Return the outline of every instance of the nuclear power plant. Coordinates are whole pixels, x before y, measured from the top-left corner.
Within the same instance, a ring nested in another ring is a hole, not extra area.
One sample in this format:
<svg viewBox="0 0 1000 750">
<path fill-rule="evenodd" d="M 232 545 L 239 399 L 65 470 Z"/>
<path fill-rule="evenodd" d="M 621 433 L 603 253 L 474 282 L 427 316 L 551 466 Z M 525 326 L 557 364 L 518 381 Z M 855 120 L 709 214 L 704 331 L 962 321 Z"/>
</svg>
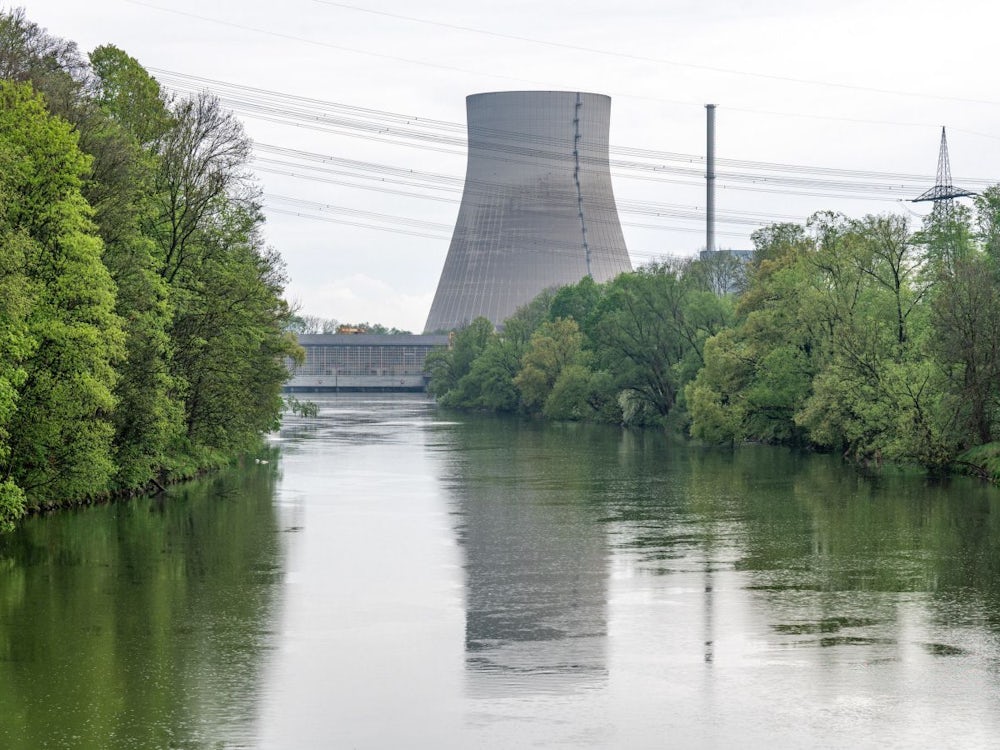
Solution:
<svg viewBox="0 0 1000 750">
<path fill-rule="evenodd" d="M 497 326 L 545 289 L 575 283 L 587 275 L 602 283 L 631 268 L 614 199 L 609 167 L 610 98 L 599 93 L 523 91 L 475 94 L 467 97 L 468 157 L 464 191 L 453 236 L 425 328 L 425 332 L 454 330 L 483 315 Z"/>
</svg>

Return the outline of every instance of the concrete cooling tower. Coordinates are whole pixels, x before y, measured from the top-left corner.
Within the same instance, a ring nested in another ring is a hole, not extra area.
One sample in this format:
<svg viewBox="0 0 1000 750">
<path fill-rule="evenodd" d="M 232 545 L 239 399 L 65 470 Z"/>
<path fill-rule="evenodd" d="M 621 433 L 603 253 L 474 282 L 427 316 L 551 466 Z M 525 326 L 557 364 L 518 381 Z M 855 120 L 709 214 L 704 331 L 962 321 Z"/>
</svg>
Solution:
<svg viewBox="0 0 1000 750">
<path fill-rule="evenodd" d="M 574 283 L 588 275 L 599 283 L 632 269 L 616 209 L 609 169 L 608 144 L 610 120 L 610 97 L 591 93 L 530 91 L 477 94 L 467 97 L 468 155 L 466 182 L 454 232 L 424 332 L 454 330 L 483 315 L 497 326 L 544 289 Z"/>
</svg>

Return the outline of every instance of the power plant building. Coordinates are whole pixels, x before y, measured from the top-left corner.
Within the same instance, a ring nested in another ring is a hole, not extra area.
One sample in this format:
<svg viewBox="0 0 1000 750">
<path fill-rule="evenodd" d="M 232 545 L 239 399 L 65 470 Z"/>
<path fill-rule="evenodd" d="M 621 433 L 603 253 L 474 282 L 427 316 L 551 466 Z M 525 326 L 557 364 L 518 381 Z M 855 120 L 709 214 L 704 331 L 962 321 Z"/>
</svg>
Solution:
<svg viewBox="0 0 1000 750">
<path fill-rule="evenodd" d="M 426 333 L 458 329 L 482 315 L 498 326 L 545 289 L 575 283 L 587 275 L 601 283 L 631 269 L 613 193 L 609 165 L 610 97 L 582 92 L 521 91 L 476 94 L 467 97 L 468 157 L 465 187 L 454 233 L 425 328 Z"/>
<path fill-rule="evenodd" d="M 304 361 L 298 364 L 289 359 L 286 363 L 292 375 L 283 388 L 287 391 L 311 392 L 330 391 L 424 391 L 429 377 L 426 366 L 427 355 L 436 349 L 447 348 L 450 338 L 446 335 L 299 334 L 298 342 L 305 352 Z"/>
</svg>

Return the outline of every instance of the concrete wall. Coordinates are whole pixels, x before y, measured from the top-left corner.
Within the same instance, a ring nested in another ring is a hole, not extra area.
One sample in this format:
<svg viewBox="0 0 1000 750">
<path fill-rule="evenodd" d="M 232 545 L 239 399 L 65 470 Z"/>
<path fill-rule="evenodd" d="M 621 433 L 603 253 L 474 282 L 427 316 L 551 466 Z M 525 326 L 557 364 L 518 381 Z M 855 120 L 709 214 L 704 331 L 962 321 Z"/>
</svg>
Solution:
<svg viewBox="0 0 1000 750">
<path fill-rule="evenodd" d="M 306 353 L 305 361 L 299 365 L 289 362 L 292 378 L 284 385 L 286 391 L 424 391 L 427 382 L 425 362 L 428 352 L 448 346 L 448 336 L 398 335 L 387 336 L 367 335 L 299 335 L 298 341 Z"/>
<path fill-rule="evenodd" d="M 423 375 L 370 375 L 366 376 L 356 375 L 334 375 L 323 376 L 294 376 L 285 384 L 284 389 L 290 392 L 365 391 L 424 391 L 427 385 Z"/>
</svg>

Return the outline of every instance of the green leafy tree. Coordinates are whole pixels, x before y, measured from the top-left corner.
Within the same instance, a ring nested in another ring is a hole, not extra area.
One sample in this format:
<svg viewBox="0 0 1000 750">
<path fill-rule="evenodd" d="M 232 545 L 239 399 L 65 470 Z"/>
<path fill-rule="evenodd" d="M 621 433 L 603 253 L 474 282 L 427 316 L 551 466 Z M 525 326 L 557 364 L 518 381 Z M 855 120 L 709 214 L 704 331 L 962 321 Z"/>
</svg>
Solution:
<svg viewBox="0 0 1000 750">
<path fill-rule="evenodd" d="M 125 325 L 126 359 L 118 366 L 119 376 L 115 391 L 115 459 L 118 469 L 116 484 L 122 488 L 139 488 L 153 480 L 182 433 L 184 411 L 179 381 L 170 374 L 173 345 L 169 336 L 173 312 L 168 286 L 162 274 L 155 241 L 144 232 L 154 217 L 154 185 L 158 166 L 157 143 L 173 124 L 157 82 L 132 58 L 114 46 L 101 46 L 91 53 L 90 92 L 99 111 L 88 121 L 93 125 L 88 143 L 96 158 L 87 190 L 105 246 L 104 261 L 118 286 L 117 311 Z"/>
<path fill-rule="evenodd" d="M 154 243 L 153 264 L 166 288 L 170 307 L 168 363 L 174 389 L 183 396 L 183 441 L 173 447 L 171 453 L 193 454 L 196 464 L 202 451 L 230 453 L 248 448 L 258 439 L 260 432 L 274 427 L 281 411 L 280 387 L 287 377 L 284 358 L 301 354 L 288 328 L 292 314 L 281 296 L 286 278 L 279 255 L 266 247 L 259 232 L 263 222 L 258 196 L 247 169 L 251 145 L 238 121 L 214 97 L 202 94 L 171 104 L 168 130 L 156 140 L 156 166 L 149 209 L 140 229 Z M 153 107 L 150 85 L 141 101 Z M 143 80 L 134 70 L 128 80 Z"/>
<path fill-rule="evenodd" d="M 43 28 L 28 20 L 22 7 L 0 12 L 0 79 L 20 83 L 30 83 L 34 90 L 42 94 L 50 112 L 74 123 L 86 115 L 83 98 L 83 82 L 87 74 L 86 62 L 81 58 L 76 43 L 52 36 Z"/>
<path fill-rule="evenodd" d="M 741 257 L 731 250 L 719 250 L 709 253 L 705 253 L 698 259 L 692 262 L 687 270 L 688 274 L 699 278 L 706 289 L 719 296 L 724 296 L 730 294 L 738 295 L 745 290 L 747 281 L 747 265 Z"/>
<path fill-rule="evenodd" d="M 144 147 L 151 147 L 170 131 L 172 124 L 170 114 L 165 104 L 166 99 L 157 81 L 133 58 L 120 49 L 112 45 L 102 45 L 89 54 L 91 72 L 91 100 L 139 144 Z"/>
<path fill-rule="evenodd" d="M 549 319 L 554 320 L 559 318 L 575 320 L 582 331 L 589 335 L 595 312 L 602 296 L 603 290 L 602 286 L 597 284 L 589 275 L 574 284 L 563 286 L 557 290 L 551 300 L 549 307 Z"/>
<path fill-rule="evenodd" d="M 570 366 L 583 367 L 586 363 L 586 356 L 583 350 L 584 339 L 575 320 L 571 319 L 558 319 L 543 323 L 531 337 L 529 346 L 523 357 L 521 369 L 513 381 L 521 395 L 521 401 L 529 412 L 543 412 L 555 385 L 564 369 Z"/>
<path fill-rule="evenodd" d="M 262 242 L 259 196 L 246 168 L 251 147 L 238 122 L 208 94 L 170 102 L 140 63 L 112 45 L 98 47 L 85 62 L 72 42 L 56 39 L 17 11 L 0 12 L 0 324 L 0 527 L 6 527 L 27 504 L 68 502 L 113 491 L 143 487 L 161 472 L 187 473 L 220 461 L 248 446 L 278 419 L 285 358 L 301 354 L 288 330 L 291 314 L 281 296 L 285 279 L 281 259 Z"/>
<path fill-rule="evenodd" d="M 839 450 L 863 464 L 888 458 L 915 461 L 936 472 L 954 457 L 954 434 L 940 374 L 926 355 L 929 333 L 927 296 L 933 287 L 927 279 L 922 251 L 901 216 L 869 216 L 859 220 L 822 212 L 810 219 L 807 230 L 779 226 L 754 235 L 757 248 L 750 270 L 749 285 L 740 302 L 736 327 L 718 335 L 705 345 L 705 366 L 686 391 L 692 416 L 692 434 L 707 440 L 757 440 L 806 444 Z"/>
<path fill-rule="evenodd" d="M 975 199 L 977 238 L 983 251 L 994 267 L 1000 269 L 1000 184 L 986 189 Z"/>
<path fill-rule="evenodd" d="M 815 247 L 801 226 L 775 225 L 753 233 L 755 252 L 748 270 L 748 285 L 737 306 L 736 324 L 705 341 L 704 366 L 685 390 L 692 435 L 710 442 L 755 441 L 796 443 L 805 441 L 804 431 L 795 422 L 795 416 L 809 394 L 827 330 L 819 320 L 802 314 L 811 268 L 807 261 Z"/>
<path fill-rule="evenodd" d="M 216 97 L 202 93 L 175 103 L 171 112 L 174 124 L 161 140 L 154 196 L 155 212 L 145 232 L 158 243 L 161 273 L 168 283 L 174 284 L 183 270 L 196 271 L 206 252 L 219 249 L 220 243 L 215 243 L 206 248 L 205 234 L 217 232 L 232 215 L 231 204 L 241 204 L 246 211 L 255 212 L 257 197 L 246 167 L 251 155 L 251 145 L 241 125 L 232 114 L 224 110 Z"/>
<path fill-rule="evenodd" d="M 285 282 L 284 269 L 279 256 L 263 247 L 257 228 L 262 219 L 257 211 L 250 212 L 238 204 L 231 204 L 223 212 L 212 212 L 217 224 L 202 225 L 198 242 L 187 241 L 190 266 L 181 266 L 171 286 L 175 307 L 171 332 L 174 349 L 172 363 L 177 377 L 186 384 L 184 421 L 189 445 L 230 452 L 248 449 L 256 442 L 260 433 L 275 428 L 281 409 L 280 389 L 287 376 L 284 358 L 299 355 L 294 336 L 286 331 L 289 310 L 280 295 Z M 198 253 L 197 264 L 191 257 Z"/>
<path fill-rule="evenodd" d="M 668 415 L 677 402 L 680 391 L 703 363 L 703 348 L 706 340 L 725 326 L 730 314 L 729 304 L 701 287 L 693 278 L 685 278 L 674 269 L 664 265 L 651 265 L 631 274 L 622 274 L 608 284 L 594 315 L 592 339 L 598 367 L 613 374 L 619 390 L 626 392 L 659 418 Z"/>
<path fill-rule="evenodd" d="M 35 348 L 35 339 L 30 335 L 28 318 L 33 300 L 33 289 L 25 273 L 25 246 L 31 241 L 12 227 L 5 217 L 5 208 L 11 201 L 5 190 L 5 180 L 0 176 L 0 269 L 0 467 L 11 466 L 10 428 L 17 406 L 20 389 L 28 376 L 23 364 Z M 9 531 L 24 511 L 24 493 L 9 476 L 0 476 L 0 532 Z M 4 140 L 0 135 L 0 175 L 8 173 L 12 168 L 13 154 L 5 147 Z"/>
<path fill-rule="evenodd" d="M 495 334 L 494 325 L 484 317 L 478 317 L 466 327 L 454 333 L 448 349 L 431 352 L 426 358 L 426 366 L 431 375 L 427 391 L 448 403 L 448 397 L 453 401 L 452 405 L 461 405 L 467 399 L 458 395 L 449 396 L 458 386 L 460 381 L 469 374 L 475 361 L 483 352 Z"/>
<path fill-rule="evenodd" d="M 989 443 L 1000 438 L 998 423 L 1000 419 L 1000 302 L 997 295 L 1000 274 L 988 255 L 981 253 L 956 262 L 952 273 L 938 280 L 932 299 L 930 351 L 939 365 L 944 376 L 952 412 L 961 426 L 962 436 L 959 440 L 963 447 Z"/>
<path fill-rule="evenodd" d="M 819 236 L 819 248 L 812 260 L 816 273 L 812 281 L 813 312 L 830 331 L 830 355 L 814 380 L 814 389 L 796 420 L 809 430 L 813 442 L 838 449 L 862 461 L 888 457 L 915 460 L 935 471 L 948 462 L 947 438 L 940 421 L 939 392 L 933 372 L 925 366 L 926 307 L 920 304 L 927 289 L 921 273 L 921 257 L 902 216 L 883 216 L 852 220 L 833 215 L 821 215 L 812 219 Z"/>
<path fill-rule="evenodd" d="M 969 258 L 975 249 L 970 210 L 965 206 L 948 201 L 936 203 L 931 213 L 924 218 L 922 229 L 914 239 L 916 243 L 923 245 L 928 265 L 928 270 L 932 275 L 943 276 L 954 273 L 956 264 Z"/>
<path fill-rule="evenodd" d="M 454 397 L 445 401 L 450 405 L 504 412 L 514 412 L 521 408 L 520 394 L 514 381 L 521 368 L 524 355 L 528 349 L 532 335 L 549 317 L 553 296 L 552 290 L 545 290 L 529 303 L 520 307 L 488 341 L 482 352 L 472 363 L 469 373 L 461 378 Z"/>
<path fill-rule="evenodd" d="M 462 377 L 456 387 L 443 401 L 446 405 L 468 408 L 479 408 L 499 412 L 514 412 L 520 407 L 520 395 L 513 381 L 519 371 L 526 346 L 515 337 L 500 331 L 490 339 L 481 353 L 472 363 L 468 373 Z"/>
<path fill-rule="evenodd" d="M 556 420 L 592 420 L 615 423 L 621 423 L 624 417 L 617 398 L 618 392 L 611 374 L 603 370 L 593 370 L 585 363 L 590 357 L 583 356 L 581 362 L 572 363 L 563 367 L 555 381 L 543 407 L 542 412 L 545 417 Z"/>
<path fill-rule="evenodd" d="M 91 211 L 81 193 L 82 178 L 88 171 L 88 159 L 77 149 L 76 138 L 68 123 L 47 114 L 42 99 L 27 86 L 0 81 L 0 141 L 7 167 L 0 176 L 0 191 L 8 200 L 3 216 L 3 235 L 16 235 L 24 261 L 26 280 L 35 293 L 25 322 L 35 349 L 21 361 L 24 375 L 9 424 L 10 448 L 0 470 L 3 483 L 13 482 L 25 492 L 29 502 L 36 504 L 105 493 L 114 470 L 110 447 L 114 429 L 109 417 L 115 406 L 112 390 L 116 379 L 113 364 L 123 356 L 121 324 L 114 312 L 115 287 L 101 260 L 102 245 L 90 220 Z"/>
</svg>

